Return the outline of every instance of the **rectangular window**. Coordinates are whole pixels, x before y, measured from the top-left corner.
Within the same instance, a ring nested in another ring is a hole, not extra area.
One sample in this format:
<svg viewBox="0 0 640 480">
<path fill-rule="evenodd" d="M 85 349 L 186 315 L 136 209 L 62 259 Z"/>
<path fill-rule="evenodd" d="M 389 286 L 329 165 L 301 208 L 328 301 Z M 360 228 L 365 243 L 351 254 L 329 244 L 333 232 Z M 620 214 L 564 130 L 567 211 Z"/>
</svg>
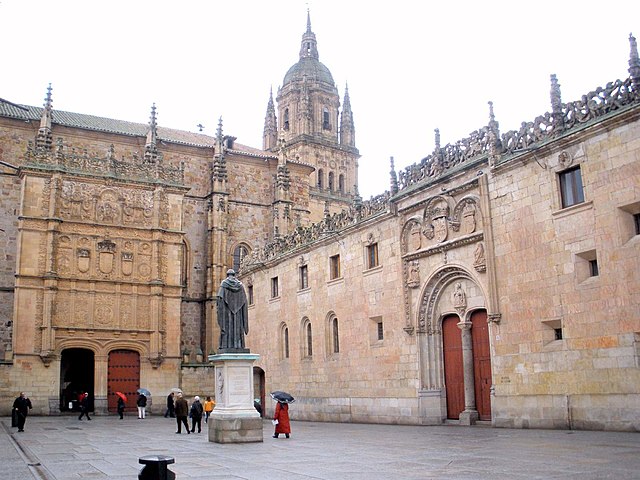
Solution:
<svg viewBox="0 0 640 480">
<path fill-rule="evenodd" d="M 340 255 L 335 255 L 331 257 L 330 258 L 330 278 L 331 280 L 335 279 L 340 278 Z"/>
<path fill-rule="evenodd" d="M 370 269 L 379 266 L 378 259 L 378 243 L 374 243 L 366 247 L 367 251 L 367 268 Z"/>
<path fill-rule="evenodd" d="M 599 274 L 597 259 L 595 259 L 589 261 L 590 274 L 592 277 L 600 275 Z"/>
<path fill-rule="evenodd" d="M 254 296 L 253 285 L 248 285 L 247 291 L 248 303 L 249 305 L 253 305 L 254 303 Z"/>
<path fill-rule="evenodd" d="M 555 340 L 561 340 L 563 339 L 562 328 L 554 328 L 554 332 Z"/>
<path fill-rule="evenodd" d="M 564 171 L 559 174 L 561 192 L 562 208 L 566 208 L 584 202 L 584 195 L 580 166 Z"/>
<path fill-rule="evenodd" d="M 300 282 L 300 290 L 302 290 L 308 288 L 308 269 L 307 265 L 304 265 L 299 268 Z"/>
<path fill-rule="evenodd" d="M 634 217 L 635 235 L 640 235 L 640 213 L 636 214 L 634 214 L 633 219 Z"/>
<path fill-rule="evenodd" d="M 276 298 L 280 295 L 279 294 L 278 277 L 273 277 L 271 280 L 271 298 Z"/>
<path fill-rule="evenodd" d="M 383 340 L 384 336 L 383 327 L 383 322 L 381 321 L 380 320 L 377 324 L 377 339 L 379 340 Z"/>
</svg>

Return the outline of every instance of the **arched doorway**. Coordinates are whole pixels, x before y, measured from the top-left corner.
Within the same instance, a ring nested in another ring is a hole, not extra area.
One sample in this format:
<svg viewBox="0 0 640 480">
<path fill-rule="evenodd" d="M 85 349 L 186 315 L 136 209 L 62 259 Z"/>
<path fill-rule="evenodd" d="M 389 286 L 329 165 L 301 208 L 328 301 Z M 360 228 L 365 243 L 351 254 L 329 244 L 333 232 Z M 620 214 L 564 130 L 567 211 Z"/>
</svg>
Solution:
<svg viewBox="0 0 640 480">
<path fill-rule="evenodd" d="M 490 392 L 492 383 L 489 332 L 486 310 L 474 311 L 471 317 L 472 326 L 471 330 L 473 354 L 474 366 L 474 377 L 476 406 L 480 420 L 491 420 L 491 413 Z"/>
<path fill-rule="evenodd" d="M 108 398 L 108 412 L 117 412 L 117 397 L 115 392 L 119 392 L 123 393 L 127 396 L 126 411 L 136 411 L 137 388 L 140 388 L 140 358 L 138 352 L 129 350 L 114 350 L 109 353 L 108 362 L 107 388 Z"/>
<path fill-rule="evenodd" d="M 79 411 L 78 396 L 83 392 L 87 392 L 89 400 L 89 409 L 93 412 L 94 386 L 94 375 L 95 365 L 94 352 L 88 349 L 80 348 L 71 348 L 62 350 L 60 368 L 60 411 Z"/>
<path fill-rule="evenodd" d="M 447 418 L 452 419 L 459 419 L 459 415 L 465 409 L 464 388 L 464 376 L 461 331 L 457 325 L 461 319 L 456 315 L 448 315 L 443 319 L 442 326 L 443 348 L 444 375 L 446 394 L 447 414 Z"/>
</svg>

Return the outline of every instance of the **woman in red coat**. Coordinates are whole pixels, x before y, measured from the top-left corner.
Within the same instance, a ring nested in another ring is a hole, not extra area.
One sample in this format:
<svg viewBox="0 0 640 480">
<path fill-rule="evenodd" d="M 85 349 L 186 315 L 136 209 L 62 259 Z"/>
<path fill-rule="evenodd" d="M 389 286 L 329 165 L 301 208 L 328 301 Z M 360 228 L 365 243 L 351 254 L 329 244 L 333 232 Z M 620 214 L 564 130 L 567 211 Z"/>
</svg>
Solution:
<svg viewBox="0 0 640 480">
<path fill-rule="evenodd" d="M 289 438 L 291 433 L 290 422 L 288 412 L 288 404 L 284 403 L 278 402 L 275 409 L 274 420 L 278 422 L 275 425 L 275 432 L 272 438 L 278 438 L 279 434 L 281 433 L 285 434 L 285 438 Z"/>
</svg>

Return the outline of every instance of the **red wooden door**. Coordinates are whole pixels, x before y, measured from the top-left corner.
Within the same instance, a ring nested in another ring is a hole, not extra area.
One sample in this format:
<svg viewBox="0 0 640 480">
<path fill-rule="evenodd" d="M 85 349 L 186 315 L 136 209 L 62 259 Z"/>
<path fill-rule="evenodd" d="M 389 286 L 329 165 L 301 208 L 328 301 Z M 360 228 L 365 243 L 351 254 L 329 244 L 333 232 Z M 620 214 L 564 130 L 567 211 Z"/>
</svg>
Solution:
<svg viewBox="0 0 640 480">
<path fill-rule="evenodd" d="M 124 393 L 127 397 L 126 408 L 127 411 L 136 411 L 136 400 L 139 395 L 135 392 L 140 386 L 140 360 L 139 355 L 136 351 L 122 350 L 114 350 L 109 353 L 108 366 L 108 408 L 109 412 L 117 412 L 117 400 L 116 391 Z"/>
<path fill-rule="evenodd" d="M 457 325 L 459 318 L 457 315 L 449 315 L 443 319 L 442 327 L 443 343 L 443 354 L 445 382 L 447 406 L 447 418 L 452 419 L 459 419 L 459 415 L 464 409 L 465 404 L 464 397 L 464 378 L 462 348 L 461 332 Z"/>
<path fill-rule="evenodd" d="M 486 311 L 478 311 L 473 313 L 471 317 L 472 327 L 471 331 L 474 365 L 475 399 L 480 420 L 491 420 L 491 414 L 490 391 L 492 383 L 489 335 Z"/>
</svg>

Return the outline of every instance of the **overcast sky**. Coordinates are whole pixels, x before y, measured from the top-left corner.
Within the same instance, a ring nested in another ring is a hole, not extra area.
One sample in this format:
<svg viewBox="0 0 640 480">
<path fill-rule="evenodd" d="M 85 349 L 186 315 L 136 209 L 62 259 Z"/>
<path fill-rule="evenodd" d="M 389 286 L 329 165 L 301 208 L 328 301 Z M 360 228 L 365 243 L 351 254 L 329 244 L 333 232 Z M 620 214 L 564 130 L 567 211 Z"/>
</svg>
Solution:
<svg viewBox="0 0 640 480">
<path fill-rule="evenodd" d="M 440 129 L 442 146 L 459 140 L 488 122 L 488 100 L 492 100 L 502 133 L 549 110 L 550 73 L 557 74 L 565 103 L 611 81 L 628 77 L 629 33 L 640 38 L 640 1 L 595 2 L 590 0 L 489 1 L 441 1 L 400 0 L 373 2 L 345 0 L 244 0 L 213 1 L 113 0 L 0 0 L 2 63 L 0 97 L 17 103 L 42 106 L 48 83 L 52 83 L 55 109 L 147 123 L 152 103 L 156 103 L 160 126 L 196 131 L 198 123 L 206 126 L 204 133 L 214 136 L 218 117 L 222 116 L 224 133 L 235 136 L 238 142 L 261 149 L 264 120 L 270 87 L 275 94 L 290 66 L 297 62 L 308 7 L 321 61 L 331 70 L 342 99 L 348 83 L 356 130 L 356 145 L 360 151 L 360 191 L 364 199 L 389 189 L 389 157 L 394 155 L 397 171 L 433 152 L 435 127 Z"/>
</svg>

